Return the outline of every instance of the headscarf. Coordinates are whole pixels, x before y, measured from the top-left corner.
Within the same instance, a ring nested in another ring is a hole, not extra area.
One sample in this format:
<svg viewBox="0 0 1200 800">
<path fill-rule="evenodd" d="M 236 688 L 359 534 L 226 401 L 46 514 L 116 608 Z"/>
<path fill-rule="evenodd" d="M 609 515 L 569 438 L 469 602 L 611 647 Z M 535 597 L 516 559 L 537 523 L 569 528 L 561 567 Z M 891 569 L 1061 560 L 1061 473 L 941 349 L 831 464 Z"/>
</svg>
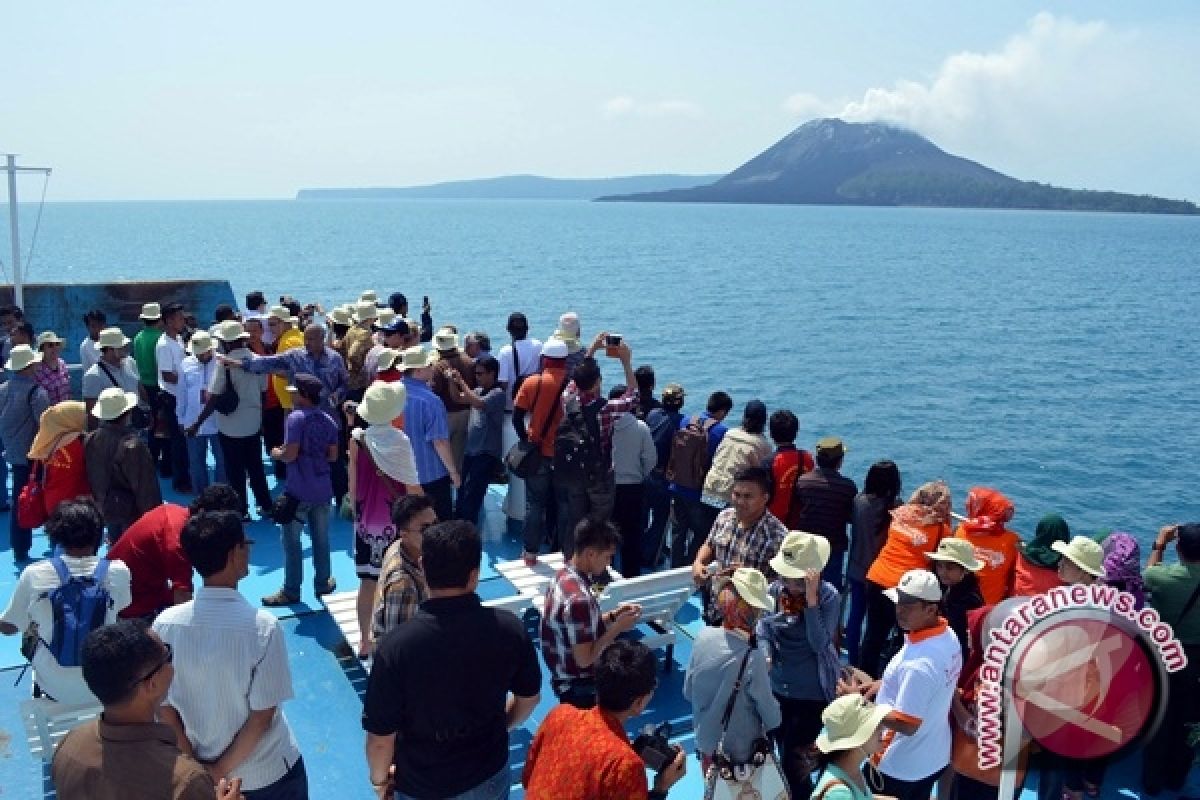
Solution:
<svg viewBox="0 0 1200 800">
<path fill-rule="evenodd" d="M 967 612 L 967 629 L 969 641 L 968 654 L 961 671 L 958 686 L 963 692 L 965 701 L 970 701 L 974 699 L 977 677 L 979 672 L 982 667 L 987 646 L 987 642 L 983 641 L 984 629 L 984 624 L 988 615 L 995 606 L 986 605 Z"/>
<path fill-rule="evenodd" d="M 1025 558 L 1036 566 L 1049 569 L 1057 568 L 1061 555 L 1052 549 L 1052 543 L 1057 542 L 1067 543 L 1071 537 L 1069 528 L 1066 521 L 1061 515 L 1054 513 L 1046 514 L 1038 523 L 1033 539 L 1020 545 L 1021 551 Z"/>
<path fill-rule="evenodd" d="M 1110 534 L 1101 542 L 1105 556 L 1104 561 L 1105 577 L 1102 581 L 1108 585 L 1117 587 L 1135 597 L 1137 610 L 1145 606 L 1145 588 L 1141 572 L 1140 548 L 1138 542 L 1128 533 L 1118 531 Z"/>
<path fill-rule="evenodd" d="M 966 503 L 967 520 L 964 524 L 966 529 L 976 534 L 999 534 L 1003 532 L 1005 523 L 1012 519 L 1016 509 L 1011 501 L 997 490 L 984 487 L 972 487 L 968 492 Z"/>
<path fill-rule="evenodd" d="M 902 505 L 891 511 L 892 518 L 896 523 L 918 526 L 941 524 L 948 524 L 951 496 L 948 484 L 944 481 L 937 480 L 923 484 L 912 493 L 907 504 Z"/>
<path fill-rule="evenodd" d="M 732 630 L 740 630 L 747 633 L 753 632 L 758 614 L 757 610 L 741 598 L 732 584 L 728 584 L 719 591 L 715 601 L 722 616 L 722 627 Z"/>
<path fill-rule="evenodd" d="M 38 430 L 31 444 L 27 457 L 31 460 L 46 461 L 58 450 L 83 434 L 86 421 L 85 403 L 78 401 L 63 401 L 46 409 L 41 416 Z"/>
</svg>

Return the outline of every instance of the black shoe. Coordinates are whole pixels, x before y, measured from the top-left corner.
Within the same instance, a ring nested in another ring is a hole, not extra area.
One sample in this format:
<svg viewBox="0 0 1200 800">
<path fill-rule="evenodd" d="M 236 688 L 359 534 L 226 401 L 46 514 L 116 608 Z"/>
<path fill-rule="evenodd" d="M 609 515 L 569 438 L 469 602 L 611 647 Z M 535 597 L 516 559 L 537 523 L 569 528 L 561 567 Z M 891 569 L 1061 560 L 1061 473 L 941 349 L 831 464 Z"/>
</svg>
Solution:
<svg viewBox="0 0 1200 800">
<path fill-rule="evenodd" d="M 314 587 L 314 594 L 319 597 L 325 595 L 331 594 L 336 591 L 337 586 L 336 579 L 330 578 L 327 583 L 323 586 Z"/>
<path fill-rule="evenodd" d="M 285 593 L 282 589 L 273 594 L 262 598 L 262 604 L 267 607 L 278 607 L 296 604 L 300 602 L 299 596 L 293 596 Z"/>
</svg>

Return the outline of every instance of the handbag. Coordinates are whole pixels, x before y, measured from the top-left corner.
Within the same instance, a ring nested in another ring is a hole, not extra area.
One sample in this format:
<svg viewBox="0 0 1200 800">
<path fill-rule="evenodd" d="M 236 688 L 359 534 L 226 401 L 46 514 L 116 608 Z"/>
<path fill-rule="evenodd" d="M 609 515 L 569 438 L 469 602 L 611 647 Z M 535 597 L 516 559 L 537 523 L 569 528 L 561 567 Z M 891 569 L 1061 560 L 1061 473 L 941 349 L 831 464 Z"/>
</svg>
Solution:
<svg viewBox="0 0 1200 800">
<path fill-rule="evenodd" d="M 505 456 L 504 463 L 512 473 L 523 480 L 527 480 L 537 472 L 545 458 L 540 451 L 540 444 L 536 444 L 528 437 L 515 443 Z M 552 411 L 543 422 L 539 437 L 539 442 L 544 441 L 554 416 Z M 542 382 L 539 381 L 531 407 L 536 408 Z M 564 380 L 555 396 L 560 396 L 566 384 L 567 376 L 564 376 Z"/>
<path fill-rule="evenodd" d="M 755 649 L 755 638 L 751 637 L 722 717 L 722 731 L 711 765 L 705 775 L 704 800 L 718 800 L 752 797 L 768 800 L 788 800 L 790 795 L 769 740 L 764 738 L 757 739 L 754 744 L 754 751 L 749 762 L 744 764 L 735 763 L 725 752 L 724 747 L 729 725 L 737 698 L 740 692 L 748 662 Z"/>
<path fill-rule="evenodd" d="M 23 529 L 30 530 L 38 528 L 44 525 L 49 516 L 45 504 L 44 484 L 45 474 L 45 467 L 43 461 L 34 461 L 29 479 L 18 495 L 16 512 L 18 526 Z"/>
<path fill-rule="evenodd" d="M 230 368 L 226 366 L 226 378 L 225 385 L 221 392 L 212 398 L 212 403 L 214 410 L 224 415 L 228 415 L 234 413 L 238 407 L 240 399 L 232 381 L 232 377 Z"/>
<path fill-rule="evenodd" d="M 300 500 L 286 491 L 276 497 L 268 514 L 274 523 L 281 525 L 286 525 L 296 520 L 296 513 Z"/>
</svg>

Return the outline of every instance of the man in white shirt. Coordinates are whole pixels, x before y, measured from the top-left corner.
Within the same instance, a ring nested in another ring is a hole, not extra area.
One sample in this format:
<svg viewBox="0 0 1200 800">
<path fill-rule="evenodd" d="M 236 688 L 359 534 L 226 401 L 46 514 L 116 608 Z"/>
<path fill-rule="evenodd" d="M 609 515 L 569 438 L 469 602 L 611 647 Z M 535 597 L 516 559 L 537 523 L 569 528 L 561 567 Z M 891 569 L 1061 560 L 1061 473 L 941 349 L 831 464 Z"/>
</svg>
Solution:
<svg viewBox="0 0 1200 800">
<path fill-rule="evenodd" d="M 518 440 L 512 421 L 513 401 L 520 383 L 523 379 L 540 371 L 542 342 L 535 338 L 527 338 L 529 326 L 525 315 L 520 312 L 512 312 L 509 317 L 506 328 L 512 338 L 512 343 L 501 347 L 497 356 L 499 367 L 498 379 L 506 394 L 506 416 L 502 431 L 502 453 L 508 453 Z M 525 520 L 526 500 L 525 482 L 510 472 L 508 486 L 503 508 L 508 518 L 515 520 Z"/>
<path fill-rule="evenodd" d="M 65 704 L 100 703 L 84 682 L 81 666 L 61 666 L 48 645 L 54 638 L 54 607 L 47 593 L 63 585 L 55 558 L 33 563 L 23 570 L 7 607 L 0 617 L 0 632 L 6 635 L 23 634 L 34 624 L 39 641 L 31 657 L 37 687 L 52 699 Z M 92 500 L 69 500 L 60 503 L 47 522 L 45 529 L 50 542 L 63 548 L 61 561 L 70 577 L 93 576 L 100 561 L 97 554 L 104 532 L 104 522 Z M 107 588 L 111 602 L 105 613 L 105 625 L 115 622 L 118 612 L 131 603 L 130 572 L 121 560 L 110 561 L 99 584 Z"/>
<path fill-rule="evenodd" d="M 928 800 L 932 788 L 950 760 L 952 739 L 949 714 L 962 664 L 961 649 L 956 635 L 939 613 L 941 591 L 936 575 L 926 570 L 911 570 L 903 575 L 897 587 L 884 592 L 896 605 L 897 624 L 905 633 L 904 645 L 888 664 L 878 685 L 877 703 L 890 705 L 894 710 L 886 720 L 885 749 L 877 767 L 885 779 L 882 793 L 903 800 Z"/>
<path fill-rule="evenodd" d="M 84 315 L 83 320 L 88 331 L 88 335 L 82 340 L 79 348 L 81 369 L 85 374 L 100 358 L 99 338 L 101 331 L 107 327 L 107 320 L 105 312 L 99 309 L 91 309 Z"/>
<path fill-rule="evenodd" d="M 182 388 L 181 377 L 182 363 L 186 355 L 181 334 L 186 325 L 183 307 L 178 303 L 168 303 L 162 311 L 163 332 L 155 344 L 155 356 L 158 380 L 160 413 L 166 426 L 169 445 L 169 456 L 172 469 L 172 484 L 175 491 L 191 493 L 193 489 L 189 476 L 187 447 L 176 414 Z"/>
<path fill-rule="evenodd" d="M 110 327 L 102 330 L 97 341 L 100 354 L 99 360 L 84 373 L 82 380 L 82 391 L 90 429 L 96 427 L 96 419 L 91 412 L 101 392 L 109 388 L 115 387 L 131 393 L 137 394 L 145 406 L 145 394 L 141 389 L 136 364 L 126 351 L 130 341 L 118 327 Z"/>
<path fill-rule="evenodd" d="M 237 512 L 203 512 L 188 519 L 181 535 L 181 546 L 204 581 L 192 601 L 163 610 L 153 625 L 155 631 L 174 651 L 175 676 L 161 711 L 161 719 L 173 728 L 182 751 L 207 765 L 214 779 L 241 777 L 244 794 L 257 800 L 307 800 L 307 775 L 294 736 L 280 705 L 293 697 L 288 658 L 282 630 L 274 616 L 251 605 L 237 590 L 238 582 L 248 574 L 250 540 L 246 538 Z"/>
<path fill-rule="evenodd" d="M 214 340 L 206 331 L 196 331 L 188 343 L 189 355 L 182 361 L 180 392 L 176 409 L 176 415 L 179 427 L 185 430 L 196 422 L 208 398 L 208 388 L 220 367 L 214 358 Z M 195 492 L 199 495 L 210 483 L 207 462 L 208 455 L 211 451 L 215 464 L 215 482 L 226 483 L 223 454 L 218 439 L 217 419 L 210 417 L 198 428 L 195 436 L 185 437 L 189 463 L 189 472 Z"/>
</svg>

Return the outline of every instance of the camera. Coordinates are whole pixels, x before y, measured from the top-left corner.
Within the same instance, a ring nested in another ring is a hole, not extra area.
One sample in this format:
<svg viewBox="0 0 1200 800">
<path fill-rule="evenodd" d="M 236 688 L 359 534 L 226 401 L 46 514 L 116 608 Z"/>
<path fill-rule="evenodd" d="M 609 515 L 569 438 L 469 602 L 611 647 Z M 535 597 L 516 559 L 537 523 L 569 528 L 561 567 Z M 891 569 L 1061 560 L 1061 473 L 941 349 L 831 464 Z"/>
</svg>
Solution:
<svg viewBox="0 0 1200 800">
<path fill-rule="evenodd" d="M 678 749 L 669 742 L 670 730 L 670 723 L 665 721 L 656 726 L 652 725 L 646 725 L 632 743 L 632 748 L 649 768 L 655 772 L 659 772 L 676 758 Z"/>
</svg>

